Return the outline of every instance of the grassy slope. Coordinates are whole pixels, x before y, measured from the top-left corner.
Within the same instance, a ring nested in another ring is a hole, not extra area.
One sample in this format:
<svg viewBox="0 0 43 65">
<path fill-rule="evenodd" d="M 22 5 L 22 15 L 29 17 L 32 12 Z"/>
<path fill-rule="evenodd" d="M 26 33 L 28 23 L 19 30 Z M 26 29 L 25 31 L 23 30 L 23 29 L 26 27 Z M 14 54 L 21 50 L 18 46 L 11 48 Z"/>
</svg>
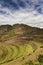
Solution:
<svg viewBox="0 0 43 65">
<path fill-rule="evenodd" d="M 0 64 L 3 63 L 2 65 L 14 65 L 15 64 L 15 65 L 29 65 L 29 61 L 32 61 L 34 63 L 34 65 L 36 64 L 39 64 L 40 65 L 40 64 L 37 59 L 38 59 L 38 56 L 41 54 L 43 55 L 43 29 L 39 29 L 40 28 L 31 27 L 23 24 L 15 24 L 16 25 L 10 26 L 10 25 L 3 25 L 3 26 L 0 26 L 0 58 L 1 60 L 0 60 Z M 4 53 L 6 55 L 7 54 L 7 56 L 5 56 L 3 55 L 3 58 L 1 59 L 1 55 Z M 11 62 L 12 59 L 13 58 L 13 61 Z M 5 47 L 3 48 L 3 46 Z M 6 52 L 6 53 L 4 53 L 4 52 Z M 17 56 L 15 57 L 15 55 Z M 6 62 L 5 64 L 4 62 Z M 41 63 L 43 65 L 43 63 Z M 12 55 L 13 52 L 13 55 Z M 1 49 L 3 49 L 1 50 Z M 3 52 L 3 51 L 5 51 Z M 26 64 L 26 63 L 28 63 Z M 7 53 L 8 53 L 8 54 Z M 5 57 L 5 58 L 4 58 Z M 4 60 L 3 60 L 4 59 Z"/>
<path fill-rule="evenodd" d="M 38 35 L 43 37 L 43 29 L 35 28 L 36 27 L 31 27 L 26 25 L 20 24 L 16 24 L 12 26 L 8 25 L 6 25 L 0 26 L 0 38 L 2 39 L 3 38 L 7 38 L 15 36 L 22 36 L 20 35 L 27 36 L 31 36 Z"/>
</svg>

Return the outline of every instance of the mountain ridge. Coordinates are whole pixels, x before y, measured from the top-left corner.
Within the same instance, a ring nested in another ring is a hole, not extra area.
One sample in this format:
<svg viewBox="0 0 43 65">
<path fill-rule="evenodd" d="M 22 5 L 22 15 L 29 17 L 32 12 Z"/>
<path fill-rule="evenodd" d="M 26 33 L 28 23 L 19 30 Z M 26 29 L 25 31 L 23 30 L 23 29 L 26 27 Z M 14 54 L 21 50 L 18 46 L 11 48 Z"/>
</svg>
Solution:
<svg viewBox="0 0 43 65">
<path fill-rule="evenodd" d="M 24 24 L 16 24 L 12 26 L 10 25 L 4 25 L 0 26 L 0 41 L 4 41 L 3 40 L 5 41 L 9 39 L 10 41 L 10 39 L 23 40 L 35 40 L 33 39 L 43 42 L 43 29 L 38 28 L 29 26 Z"/>
</svg>

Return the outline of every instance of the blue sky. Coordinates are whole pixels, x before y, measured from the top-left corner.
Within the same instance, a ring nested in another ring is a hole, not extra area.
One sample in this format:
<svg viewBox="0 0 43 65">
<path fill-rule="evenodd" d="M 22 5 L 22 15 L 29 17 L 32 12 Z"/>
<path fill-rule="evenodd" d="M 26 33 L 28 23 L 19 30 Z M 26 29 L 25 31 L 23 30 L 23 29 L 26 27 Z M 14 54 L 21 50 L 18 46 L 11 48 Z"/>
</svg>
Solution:
<svg viewBox="0 0 43 65">
<path fill-rule="evenodd" d="M 17 23 L 21 23 L 26 24 L 32 26 L 39 27 L 43 28 L 43 17 L 42 19 L 43 15 L 43 0 L 0 0 L 0 25 L 1 25 L 5 24 L 3 25 L 7 24 L 11 24 L 12 25 Z"/>
</svg>

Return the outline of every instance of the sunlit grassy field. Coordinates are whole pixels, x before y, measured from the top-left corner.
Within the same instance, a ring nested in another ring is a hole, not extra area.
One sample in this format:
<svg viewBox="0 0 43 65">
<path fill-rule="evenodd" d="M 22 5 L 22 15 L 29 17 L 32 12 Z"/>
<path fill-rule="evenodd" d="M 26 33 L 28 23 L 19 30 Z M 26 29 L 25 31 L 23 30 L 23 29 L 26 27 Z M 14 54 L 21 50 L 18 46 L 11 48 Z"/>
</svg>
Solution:
<svg viewBox="0 0 43 65">
<path fill-rule="evenodd" d="M 12 26 L 6 25 L 8 26 L 4 25 L 6 26 L 0 26 L 0 65 L 43 65 L 43 29 L 36 28 L 32 27 L 22 24 L 16 24 Z"/>
<path fill-rule="evenodd" d="M 15 64 L 15 65 L 22 65 L 25 64 L 25 62 L 28 62 L 30 60 L 31 61 L 32 60 L 34 64 L 35 62 L 38 63 L 38 61 L 37 58 L 35 57 L 36 55 L 38 56 L 40 53 L 43 54 L 43 48 L 40 47 L 43 46 L 43 44 L 40 43 L 39 42 L 35 42 L 35 41 L 27 41 L 27 42 L 25 42 L 24 44 L 21 44 L 20 42 L 17 43 L 17 42 L 16 43 L 11 43 L 10 45 L 9 43 L 0 43 L 0 65 L 14 65 Z M 32 54 L 35 55 L 35 56 L 32 57 Z M 15 62 L 18 62 L 18 63 L 15 63 Z M 41 49 L 41 51 L 39 49 Z M 39 52 L 39 54 L 37 52 Z M 42 50 L 42 53 L 41 53 Z M 19 64 L 20 61 L 20 64 Z M 29 57 L 29 56 L 31 56 Z M 38 50 L 39 50 L 39 51 Z M 36 54 L 35 53 L 36 53 Z M 37 62 L 36 61 L 37 61 Z M 27 64 L 28 65 L 28 64 Z"/>
<path fill-rule="evenodd" d="M 34 50 L 32 46 L 28 44 L 20 45 L 22 44 L 2 44 L 4 43 L 0 44 L 0 64 L 1 64 L 11 61 L 15 60 L 21 57 L 24 57 L 29 54 L 33 52 L 33 50 Z"/>
</svg>

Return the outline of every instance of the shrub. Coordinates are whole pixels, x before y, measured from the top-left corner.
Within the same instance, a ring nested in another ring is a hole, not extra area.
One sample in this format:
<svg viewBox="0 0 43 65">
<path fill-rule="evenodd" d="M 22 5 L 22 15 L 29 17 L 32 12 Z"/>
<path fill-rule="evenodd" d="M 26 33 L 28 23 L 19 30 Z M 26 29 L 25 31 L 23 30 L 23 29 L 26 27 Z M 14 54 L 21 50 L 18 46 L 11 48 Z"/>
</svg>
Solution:
<svg viewBox="0 0 43 65">
<path fill-rule="evenodd" d="M 39 55 L 38 60 L 40 63 L 43 63 L 43 55 Z"/>
</svg>

